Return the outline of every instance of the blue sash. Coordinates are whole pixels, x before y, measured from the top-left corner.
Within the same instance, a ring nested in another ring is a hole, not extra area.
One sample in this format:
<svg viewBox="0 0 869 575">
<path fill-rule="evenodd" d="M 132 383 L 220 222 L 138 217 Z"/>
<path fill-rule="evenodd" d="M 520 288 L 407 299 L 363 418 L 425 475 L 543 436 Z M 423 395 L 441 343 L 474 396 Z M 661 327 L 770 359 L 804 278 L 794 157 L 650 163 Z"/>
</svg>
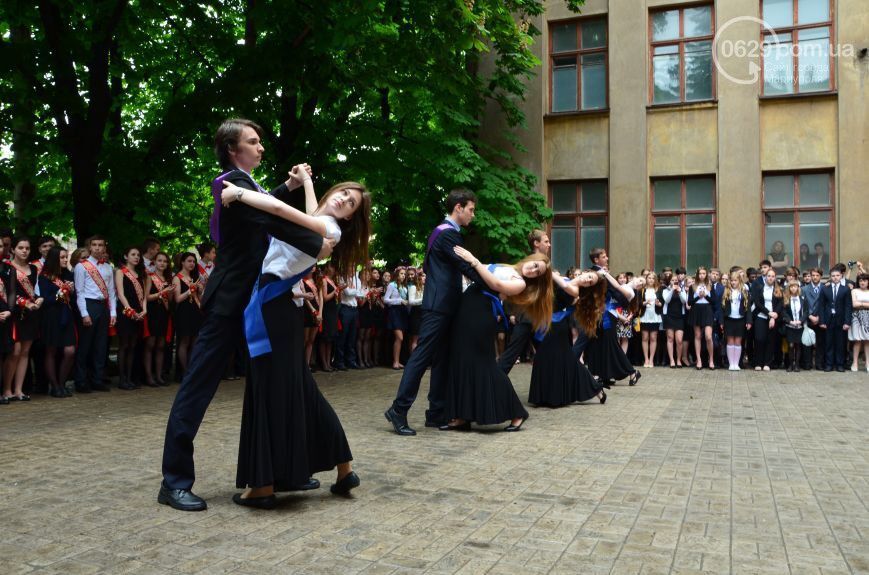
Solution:
<svg viewBox="0 0 869 575">
<path fill-rule="evenodd" d="M 568 317 L 572 313 L 573 309 L 572 307 L 568 307 L 563 309 L 552 314 L 552 324 L 558 323 Z M 541 329 L 534 332 L 534 339 L 538 342 L 542 342 L 546 335 L 547 331 Z"/>
<path fill-rule="evenodd" d="M 309 268 L 303 272 L 286 279 L 271 283 L 259 290 L 259 279 L 255 285 L 251 299 L 244 312 L 244 325 L 246 338 L 251 359 L 273 352 L 264 321 L 262 310 L 263 305 L 287 293 L 300 280 L 310 272 L 312 268 Z"/>
<path fill-rule="evenodd" d="M 505 329 L 509 329 L 509 321 L 507 317 L 501 301 L 497 294 L 495 294 L 485 289 L 481 289 L 481 293 L 490 299 L 492 303 L 493 316 L 495 317 L 496 321 L 499 316 L 502 318 L 505 328 Z M 489 273 L 493 273 L 497 265 L 493 263 L 488 266 Z"/>
</svg>

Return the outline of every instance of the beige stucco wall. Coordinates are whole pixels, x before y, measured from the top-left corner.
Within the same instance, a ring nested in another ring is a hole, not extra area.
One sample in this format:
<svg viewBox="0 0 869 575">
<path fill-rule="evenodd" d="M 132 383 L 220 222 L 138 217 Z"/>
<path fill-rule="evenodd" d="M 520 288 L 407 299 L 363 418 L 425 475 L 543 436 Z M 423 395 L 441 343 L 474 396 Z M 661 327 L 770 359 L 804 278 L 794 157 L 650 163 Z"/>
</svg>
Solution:
<svg viewBox="0 0 869 575">
<path fill-rule="evenodd" d="M 866 232 L 869 221 L 867 207 L 869 203 L 869 101 L 866 94 L 869 89 L 869 56 L 862 58 L 856 57 L 840 58 L 838 62 L 838 120 L 840 128 L 838 136 L 837 205 L 838 230 L 836 255 L 839 261 L 858 260 L 869 263 L 869 243 Z M 869 3 L 865 0 L 838 0 L 838 31 L 840 44 L 853 44 L 856 52 L 869 46 Z"/>
<path fill-rule="evenodd" d="M 584 179 L 608 178 L 609 174 L 609 118 L 604 114 L 596 115 L 550 118 L 545 121 L 545 131 L 544 152 L 547 180 Z"/>
<path fill-rule="evenodd" d="M 647 144 L 648 172 L 650 177 L 707 174 L 713 174 L 717 171 L 718 157 L 718 144 L 717 108 L 707 105 L 699 108 L 667 108 L 650 111 L 647 118 Z"/>
<path fill-rule="evenodd" d="M 761 101 L 760 116 L 761 167 L 762 171 L 781 170 L 793 170 L 834 167 L 837 162 L 837 128 L 838 124 L 836 100 L 827 96 L 815 98 L 781 99 Z"/>
</svg>

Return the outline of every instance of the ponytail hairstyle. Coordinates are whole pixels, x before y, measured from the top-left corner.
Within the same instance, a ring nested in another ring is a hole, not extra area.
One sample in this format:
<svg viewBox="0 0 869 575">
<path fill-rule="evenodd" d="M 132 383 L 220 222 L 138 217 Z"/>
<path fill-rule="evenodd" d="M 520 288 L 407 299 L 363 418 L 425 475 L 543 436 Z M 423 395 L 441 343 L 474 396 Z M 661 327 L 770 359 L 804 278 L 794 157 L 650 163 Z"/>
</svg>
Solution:
<svg viewBox="0 0 869 575">
<path fill-rule="evenodd" d="M 524 290 L 516 295 L 507 297 L 506 301 L 523 311 L 535 330 L 548 330 L 551 323 L 554 293 L 553 287 L 551 262 L 547 256 L 535 253 L 519 261 L 513 267 L 521 276 L 523 264 L 530 262 L 541 262 L 544 266 L 544 273 L 535 278 L 527 278 L 523 276 L 526 286 Z"/>
<path fill-rule="evenodd" d="M 345 191 L 357 190 L 361 196 L 360 202 L 349 219 L 336 220 L 342 232 L 340 241 L 333 250 L 331 257 L 337 276 L 349 277 L 354 274 L 358 265 L 365 265 L 369 258 L 368 247 L 370 236 L 370 225 L 371 197 L 365 186 L 359 183 L 350 181 L 337 184 L 331 187 L 320 200 L 315 214 L 319 212 L 327 203 L 332 196 Z"/>
</svg>

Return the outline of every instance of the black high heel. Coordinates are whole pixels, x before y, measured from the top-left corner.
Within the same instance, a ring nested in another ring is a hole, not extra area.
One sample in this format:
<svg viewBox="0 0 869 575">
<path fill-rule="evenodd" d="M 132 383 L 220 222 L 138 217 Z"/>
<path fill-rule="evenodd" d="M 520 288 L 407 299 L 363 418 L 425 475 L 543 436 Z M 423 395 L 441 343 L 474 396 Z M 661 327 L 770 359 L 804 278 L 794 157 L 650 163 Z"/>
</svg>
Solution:
<svg viewBox="0 0 869 575">
<path fill-rule="evenodd" d="M 606 395 L 605 391 L 601 390 L 601 395 L 599 396 L 599 400 L 600 404 L 605 404 L 607 399 L 607 393 Z"/>
<path fill-rule="evenodd" d="M 520 431 L 522 427 L 527 420 L 526 416 L 518 425 L 513 425 L 512 423 L 504 428 L 505 433 L 506 432 L 516 432 Z"/>
</svg>

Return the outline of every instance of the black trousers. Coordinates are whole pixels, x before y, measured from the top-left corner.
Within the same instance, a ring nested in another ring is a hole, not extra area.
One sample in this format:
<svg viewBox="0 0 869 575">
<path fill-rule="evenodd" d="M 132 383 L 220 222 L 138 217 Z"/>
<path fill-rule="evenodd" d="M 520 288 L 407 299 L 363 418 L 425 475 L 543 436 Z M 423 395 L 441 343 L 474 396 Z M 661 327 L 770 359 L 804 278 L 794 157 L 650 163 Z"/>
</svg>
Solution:
<svg viewBox="0 0 869 575">
<path fill-rule="evenodd" d="M 336 350 L 336 365 L 349 367 L 358 365 L 357 361 L 356 344 L 358 332 L 358 308 L 344 305 L 340 305 L 338 309 L 338 313 L 342 328 L 341 332 L 338 334 Z"/>
<path fill-rule="evenodd" d="M 845 359 L 847 347 L 847 332 L 843 330 L 843 325 L 828 325 L 827 330 L 819 330 L 822 332 L 826 331 L 825 342 L 826 349 L 825 351 L 826 355 L 825 368 L 837 368 L 845 366 Z"/>
<path fill-rule="evenodd" d="M 449 370 L 448 352 L 449 342 L 449 334 L 453 319 L 451 315 L 423 309 L 418 344 L 411 354 L 405 367 L 396 397 L 393 403 L 393 409 L 399 414 L 405 416 L 412 406 L 418 394 L 421 380 L 427 368 L 431 365 L 430 388 L 428 396 L 429 408 L 426 412 L 426 421 L 433 423 L 445 423 L 446 393 Z"/>
<path fill-rule="evenodd" d="M 802 358 L 803 367 L 813 367 L 816 369 L 824 369 L 826 362 L 826 343 L 825 339 L 826 333 L 817 325 L 812 326 L 810 322 L 808 326 L 815 334 L 815 346 L 805 349 Z"/>
<path fill-rule="evenodd" d="M 88 386 L 94 384 L 102 385 L 107 356 L 110 314 L 104 300 L 86 299 L 86 307 L 92 324 L 89 328 L 81 325 L 76 356 L 75 383 L 76 387 Z"/>
<path fill-rule="evenodd" d="M 527 347 L 534 332 L 530 322 L 523 320 L 519 320 L 513 327 L 509 343 L 498 359 L 498 366 L 505 374 L 509 374 L 517 360 Z"/>
<path fill-rule="evenodd" d="M 238 339 L 238 333 L 244 333 L 242 316 L 230 317 L 207 313 L 191 353 L 187 370 L 179 388 L 170 412 L 165 436 L 162 468 L 165 485 L 171 489 L 191 489 L 195 479 L 193 454 L 194 450 L 193 442 L 209 405 L 215 394 L 227 363 Z"/>
<path fill-rule="evenodd" d="M 779 342 L 777 328 L 769 329 L 769 319 L 757 318 L 754 327 L 754 366 L 757 367 L 771 366 L 774 358 L 775 350 L 777 343 Z"/>
</svg>

